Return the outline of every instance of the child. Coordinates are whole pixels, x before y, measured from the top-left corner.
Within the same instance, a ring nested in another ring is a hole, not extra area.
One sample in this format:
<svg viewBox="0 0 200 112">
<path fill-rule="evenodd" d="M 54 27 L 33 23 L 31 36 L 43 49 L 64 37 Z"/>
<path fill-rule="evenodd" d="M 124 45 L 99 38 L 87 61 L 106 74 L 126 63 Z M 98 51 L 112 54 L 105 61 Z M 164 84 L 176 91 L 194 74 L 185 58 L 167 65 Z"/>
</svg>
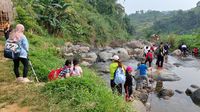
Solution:
<svg viewBox="0 0 200 112">
<path fill-rule="evenodd" d="M 74 59 L 73 62 L 74 65 L 73 66 L 71 69 L 71 76 L 77 76 L 81 77 L 83 72 L 81 67 L 79 65 L 79 61 L 76 59 Z"/>
<path fill-rule="evenodd" d="M 60 72 L 59 77 L 61 78 L 65 78 L 70 77 L 71 69 L 70 71 L 71 66 L 71 62 L 68 60 L 66 60 L 65 64 L 62 71 Z"/>
<path fill-rule="evenodd" d="M 151 64 L 153 59 L 153 55 L 150 50 L 149 50 L 147 54 L 146 53 L 146 58 L 145 65 L 148 61 L 149 63 L 149 67 L 151 67 Z"/>
<path fill-rule="evenodd" d="M 138 69 L 140 73 L 139 74 L 139 75 L 137 79 L 137 83 L 139 83 L 141 81 L 146 80 L 147 84 L 148 87 L 149 82 L 147 74 L 147 69 L 148 71 L 147 66 L 145 63 L 146 62 L 141 61 L 143 62 L 138 66 L 137 71 Z M 138 89 L 137 85 L 136 88 L 137 89 Z"/>
<path fill-rule="evenodd" d="M 131 101 L 132 99 L 132 97 L 131 96 L 133 91 L 132 88 L 133 83 L 132 82 L 133 79 L 131 73 L 133 72 L 133 68 L 130 66 L 129 65 L 126 69 L 126 80 L 124 86 L 126 95 L 126 99 L 127 101 Z"/>
</svg>

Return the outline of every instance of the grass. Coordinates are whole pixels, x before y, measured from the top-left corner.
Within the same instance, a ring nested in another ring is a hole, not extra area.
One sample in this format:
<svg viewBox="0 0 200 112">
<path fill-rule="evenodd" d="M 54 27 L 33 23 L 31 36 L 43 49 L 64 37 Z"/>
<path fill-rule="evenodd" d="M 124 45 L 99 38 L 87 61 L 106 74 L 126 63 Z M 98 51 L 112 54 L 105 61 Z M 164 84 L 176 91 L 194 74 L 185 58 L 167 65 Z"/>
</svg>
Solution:
<svg viewBox="0 0 200 112">
<path fill-rule="evenodd" d="M 44 83 L 20 84 L 15 82 L 15 76 L 13 72 L 13 62 L 10 60 L 6 60 L 3 56 L 2 50 L 0 53 L 0 59 L 1 63 L 0 65 L 1 69 L 0 76 L 0 110 L 7 105 L 18 104 L 21 108 L 26 107 L 33 112 L 69 112 L 67 111 L 76 112 L 128 112 L 133 111 L 130 105 L 124 101 L 124 98 L 112 93 L 111 91 L 105 84 L 100 77 L 96 76 L 96 73 L 90 69 L 84 68 L 84 72 L 83 77 L 79 78 L 77 77 L 73 77 L 63 80 L 58 80 L 50 82 Z M 48 37 L 45 38 L 43 37 L 31 34 L 27 35 L 30 45 L 30 58 L 33 64 L 40 81 L 46 82 L 48 73 L 53 68 L 61 67 L 64 61 L 58 54 L 56 49 L 59 45 L 63 45 L 65 40 Z M 0 39 L 1 50 L 4 45 L 4 39 Z M 30 69 L 29 71 L 29 76 L 33 74 Z"/>
</svg>

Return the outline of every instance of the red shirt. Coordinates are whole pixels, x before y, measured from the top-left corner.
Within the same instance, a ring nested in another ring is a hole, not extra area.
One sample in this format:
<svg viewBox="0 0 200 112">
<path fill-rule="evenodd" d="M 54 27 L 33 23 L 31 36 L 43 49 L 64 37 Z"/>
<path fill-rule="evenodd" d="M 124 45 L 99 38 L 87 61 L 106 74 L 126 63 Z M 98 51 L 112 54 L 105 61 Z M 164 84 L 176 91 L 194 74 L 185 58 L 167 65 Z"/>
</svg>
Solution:
<svg viewBox="0 0 200 112">
<path fill-rule="evenodd" d="M 152 58 L 153 60 L 153 54 L 150 52 L 149 51 L 146 55 L 146 59 L 148 59 L 149 56 L 151 60 Z"/>
</svg>

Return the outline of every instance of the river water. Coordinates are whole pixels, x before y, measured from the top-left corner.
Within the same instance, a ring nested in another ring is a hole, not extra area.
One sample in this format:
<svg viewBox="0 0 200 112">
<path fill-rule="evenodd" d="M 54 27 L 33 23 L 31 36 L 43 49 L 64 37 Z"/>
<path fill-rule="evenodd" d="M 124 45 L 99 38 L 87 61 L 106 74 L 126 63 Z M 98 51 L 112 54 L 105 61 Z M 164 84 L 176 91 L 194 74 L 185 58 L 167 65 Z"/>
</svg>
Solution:
<svg viewBox="0 0 200 112">
<path fill-rule="evenodd" d="M 194 84 L 200 86 L 200 61 L 197 59 L 190 57 L 185 58 L 181 59 L 178 59 L 174 57 L 169 56 L 169 59 L 168 64 L 164 64 L 167 66 L 167 65 L 171 65 L 172 66 L 167 69 L 177 74 L 181 79 L 180 81 L 168 82 L 164 82 L 164 88 L 169 89 L 175 90 L 179 90 L 185 92 L 186 89 L 190 87 L 191 84 Z M 186 95 L 185 93 L 181 94 L 174 92 L 175 94 L 168 100 L 161 99 L 156 96 L 155 94 L 151 94 L 149 97 L 149 101 L 151 105 L 151 112 L 200 112 L 200 107 L 196 105 L 192 102 L 191 98 Z M 178 67 L 174 66 L 174 63 L 175 63 L 181 66 Z"/>
<path fill-rule="evenodd" d="M 150 112 L 200 112 L 200 107 L 196 105 L 192 102 L 191 98 L 185 94 L 185 90 L 188 88 L 190 88 L 190 85 L 194 84 L 195 85 L 200 86 L 200 60 L 198 59 L 196 59 L 191 56 L 184 58 L 181 59 L 170 56 L 169 55 L 168 61 L 169 62 L 164 64 L 164 69 L 174 73 L 180 77 L 182 79 L 179 81 L 167 81 L 163 82 L 164 88 L 166 89 L 170 89 L 174 90 L 174 94 L 169 100 L 165 100 L 161 98 L 158 98 L 154 93 L 149 95 L 148 103 L 149 102 L 151 106 Z M 134 60 L 129 60 L 128 62 L 124 62 L 125 66 L 126 65 L 132 66 L 135 70 L 137 67 L 137 63 L 139 63 L 138 61 Z M 108 86 L 110 86 L 109 74 L 105 75 L 103 75 L 102 78 L 106 81 Z M 184 92 L 181 94 L 177 93 L 175 90 L 178 90 Z M 153 66 L 155 69 L 155 60 L 154 59 Z"/>
</svg>

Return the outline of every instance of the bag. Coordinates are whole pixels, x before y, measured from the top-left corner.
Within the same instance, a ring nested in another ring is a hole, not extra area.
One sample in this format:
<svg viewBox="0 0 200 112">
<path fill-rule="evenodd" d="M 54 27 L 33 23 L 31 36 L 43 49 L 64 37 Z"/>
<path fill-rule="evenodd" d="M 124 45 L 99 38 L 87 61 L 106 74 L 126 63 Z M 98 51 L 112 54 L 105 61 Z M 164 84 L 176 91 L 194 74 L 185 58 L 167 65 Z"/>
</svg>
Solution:
<svg viewBox="0 0 200 112">
<path fill-rule="evenodd" d="M 122 68 L 120 67 L 118 67 L 114 74 L 114 81 L 116 85 L 125 83 L 126 77 L 125 79 L 125 74 Z"/>
<path fill-rule="evenodd" d="M 17 59 L 20 55 L 21 49 L 18 42 L 14 42 L 10 40 L 6 41 L 6 42 L 4 50 L 4 57 L 6 58 L 13 59 Z"/>
<path fill-rule="evenodd" d="M 55 80 L 59 77 L 59 75 L 63 69 L 64 68 L 58 68 L 60 69 L 53 70 L 48 74 L 48 78 L 50 81 Z"/>
</svg>

